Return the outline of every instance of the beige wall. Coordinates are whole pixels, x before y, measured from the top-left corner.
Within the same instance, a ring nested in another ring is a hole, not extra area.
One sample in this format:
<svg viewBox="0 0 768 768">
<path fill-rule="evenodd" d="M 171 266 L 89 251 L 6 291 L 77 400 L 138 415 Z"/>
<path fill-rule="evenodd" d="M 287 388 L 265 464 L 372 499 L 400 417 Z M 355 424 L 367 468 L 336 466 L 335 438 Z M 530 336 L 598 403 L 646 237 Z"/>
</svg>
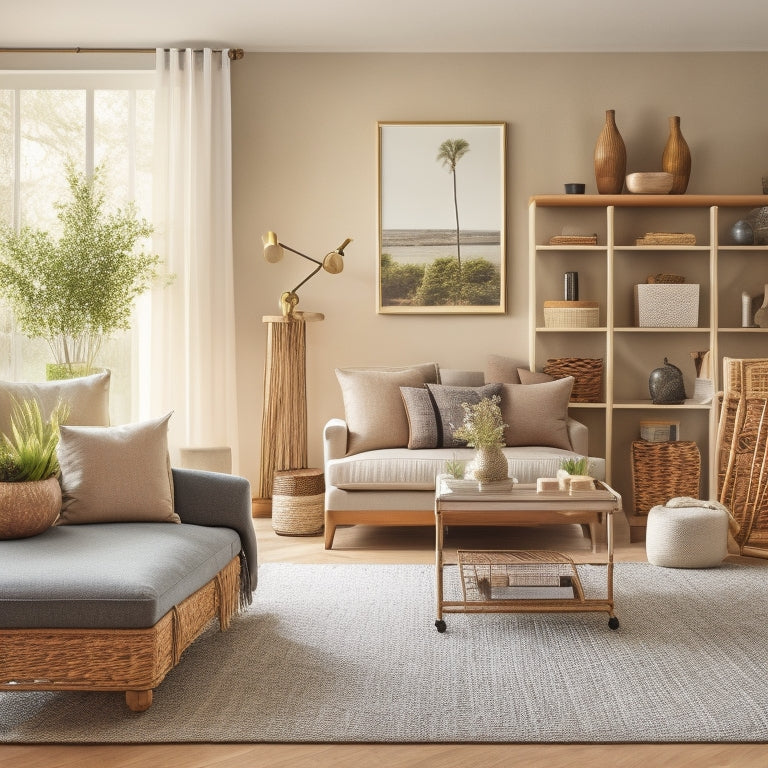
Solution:
<svg viewBox="0 0 768 768">
<path fill-rule="evenodd" d="M 482 369 L 487 352 L 527 358 L 527 200 L 533 194 L 560 193 L 566 181 L 586 181 L 588 192 L 595 192 L 592 153 L 607 109 L 613 108 L 628 151 L 628 171 L 659 170 L 670 115 L 678 115 L 693 156 L 689 193 L 761 193 L 761 176 L 768 171 L 768 102 L 761 96 L 768 73 L 768 54 L 490 54 L 486 55 L 288 54 L 249 54 L 233 66 L 234 233 L 241 427 L 241 471 L 255 484 L 258 478 L 262 394 L 266 333 L 261 316 L 276 313 L 279 294 L 307 275 L 307 262 L 297 258 L 269 266 L 261 257 L 261 233 L 273 228 L 287 244 L 320 257 L 347 236 L 353 236 L 342 275 L 319 274 L 300 291 L 300 309 L 325 313 L 325 321 L 308 326 L 308 420 L 310 465 L 322 465 L 321 427 L 329 417 L 344 415 L 334 371 L 335 366 L 437 361 L 443 366 Z M 508 125 L 507 169 L 507 315 L 442 316 L 377 315 L 375 287 L 377 251 L 377 121 L 506 121 Z"/>
</svg>

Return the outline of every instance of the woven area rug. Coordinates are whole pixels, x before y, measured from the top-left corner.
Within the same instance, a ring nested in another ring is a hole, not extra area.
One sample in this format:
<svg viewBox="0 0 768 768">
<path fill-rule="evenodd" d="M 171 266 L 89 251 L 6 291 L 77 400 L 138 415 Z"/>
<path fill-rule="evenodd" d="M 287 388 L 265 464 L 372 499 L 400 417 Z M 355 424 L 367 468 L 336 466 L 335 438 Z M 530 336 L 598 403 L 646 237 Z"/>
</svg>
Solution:
<svg viewBox="0 0 768 768">
<path fill-rule="evenodd" d="M 153 707 L 143 714 L 131 713 L 118 693 L 0 693 L 0 741 L 21 743 L 274 742 L 581 742 L 767 741 L 768 733 L 768 568 L 731 564 L 709 570 L 662 569 L 645 563 L 621 563 L 616 566 L 615 591 L 619 630 L 609 630 L 606 614 L 530 614 L 448 615 L 445 635 L 434 630 L 434 568 L 422 565 L 262 565 L 254 605 L 224 634 L 211 627 L 185 654 L 183 660 L 156 691 Z M 604 568 L 578 566 L 588 597 L 604 588 Z M 458 589 L 457 569 L 450 568 L 453 590 Z"/>
</svg>

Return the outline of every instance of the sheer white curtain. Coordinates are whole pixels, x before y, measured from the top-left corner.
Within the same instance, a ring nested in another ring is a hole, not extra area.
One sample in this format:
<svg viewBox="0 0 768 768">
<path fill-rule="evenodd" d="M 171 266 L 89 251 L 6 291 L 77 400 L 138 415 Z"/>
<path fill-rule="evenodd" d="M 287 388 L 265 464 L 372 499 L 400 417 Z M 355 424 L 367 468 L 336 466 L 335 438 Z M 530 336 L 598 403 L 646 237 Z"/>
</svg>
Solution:
<svg viewBox="0 0 768 768">
<path fill-rule="evenodd" d="M 153 210 L 155 228 L 154 245 L 174 277 L 171 285 L 154 289 L 149 299 L 148 319 L 151 342 L 143 346 L 142 364 L 150 369 L 139 401 L 143 418 L 174 410 L 168 430 L 172 460 L 177 464 L 181 447 L 205 448 L 228 447 L 232 449 L 233 469 L 237 471 L 237 415 L 235 365 L 235 332 L 232 243 L 230 62 L 227 51 L 156 50 L 155 179 Z"/>
</svg>

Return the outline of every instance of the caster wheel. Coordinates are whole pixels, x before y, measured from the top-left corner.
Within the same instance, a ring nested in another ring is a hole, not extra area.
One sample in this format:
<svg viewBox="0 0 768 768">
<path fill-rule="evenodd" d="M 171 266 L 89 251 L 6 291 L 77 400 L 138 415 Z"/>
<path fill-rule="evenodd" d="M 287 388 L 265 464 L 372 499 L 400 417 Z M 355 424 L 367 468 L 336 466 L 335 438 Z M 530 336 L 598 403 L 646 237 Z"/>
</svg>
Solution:
<svg viewBox="0 0 768 768">
<path fill-rule="evenodd" d="M 609 618 L 608 625 L 610 629 L 615 630 L 619 627 L 619 621 L 617 617 L 614 616 Z"/>
<path fill-rule="evenodd" d="M 446 624 L 444 620 L 440 619 L 435 621 L 435 626 L 438 632 L 443 634 L 446 630 Z"/>
</svg>

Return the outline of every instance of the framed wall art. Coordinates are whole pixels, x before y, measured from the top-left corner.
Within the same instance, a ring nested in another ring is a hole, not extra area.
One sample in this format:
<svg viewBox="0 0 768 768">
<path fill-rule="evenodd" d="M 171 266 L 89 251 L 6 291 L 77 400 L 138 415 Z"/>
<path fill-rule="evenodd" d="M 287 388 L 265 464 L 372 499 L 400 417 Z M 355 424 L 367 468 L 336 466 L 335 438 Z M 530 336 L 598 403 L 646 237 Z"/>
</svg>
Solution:
<svg viewBox="0 0 768 768">
<path fill-rule="evenodd" d="M 452 123 L 379 122 L 378 126 L 379 194 L 379 222 L 378 313 L 452 313 L 504 313 L 506 309 L 506 172 L 506 123 L 479 122 Z"/>
</svg>

